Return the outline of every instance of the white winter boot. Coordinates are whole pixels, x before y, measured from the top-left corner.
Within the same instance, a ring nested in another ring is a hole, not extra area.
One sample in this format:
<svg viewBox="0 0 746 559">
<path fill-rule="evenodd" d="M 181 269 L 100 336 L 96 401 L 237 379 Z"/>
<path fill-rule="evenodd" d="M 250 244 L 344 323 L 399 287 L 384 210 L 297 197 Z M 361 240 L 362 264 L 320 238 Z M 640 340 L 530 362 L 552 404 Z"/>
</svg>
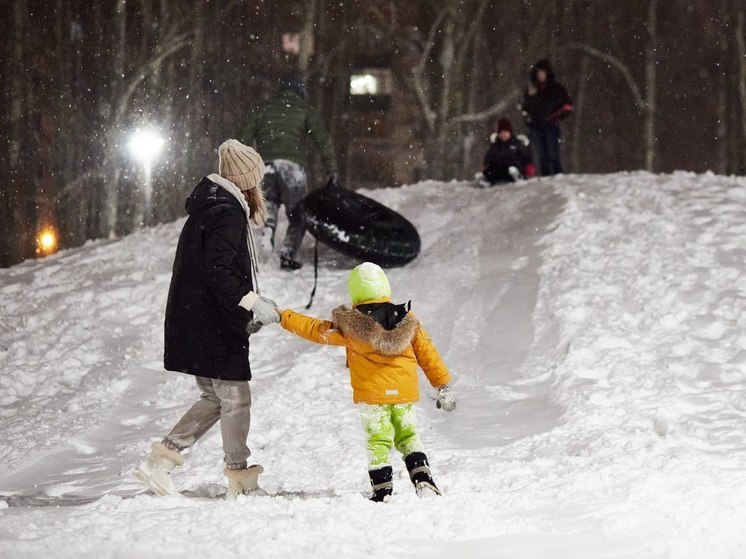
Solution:
<svg viewBox="0 0 746 559">
<path fill-rule="evenodd" d="M 161 496 L 177 493 L 175 486 L 174 486 L 170 475 L 174 468 L 184 463 L 184 457 L 178 452 L 167 447 L 162 442 L 154 442 L 152 445 L 152 451 L 148 458 L 138 466 L 134 473 L 135 476 L 149 486 L 154 493 Z"/>
<path fill-rule="evenodd" d="M 234 500 L 239 494 L 246 495 L 266 495 L 266 492 L 258 486 L 258 477 L 263 471 L 263 466 L 255 464 L 243 469 L 225 469 L 224 473 L 228 479 L 229 484 L 229 488 L 225 499 Z"/>
</svg>

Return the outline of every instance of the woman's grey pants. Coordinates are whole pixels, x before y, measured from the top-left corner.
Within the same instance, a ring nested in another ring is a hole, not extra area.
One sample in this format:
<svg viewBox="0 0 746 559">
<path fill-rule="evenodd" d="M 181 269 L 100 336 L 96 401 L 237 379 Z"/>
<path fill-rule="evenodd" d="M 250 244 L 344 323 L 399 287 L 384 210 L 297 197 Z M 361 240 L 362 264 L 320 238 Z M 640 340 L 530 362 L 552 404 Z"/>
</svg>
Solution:
<svg viewBox="0 0 746 559">
<path fill-rule="evenodd" d="M 248 381 L 236 381 L 220 380 L 196 376 L 196 381 L 201 393 L 200 399 L 187 411 L 163 441 L 165 445 L 179 451 L 191 447 L 220 419 L 225 465 L 231 469 L 246 468 L 250 451 L 246 443 L 250 426 L 251 395 Z"/>
</svg>

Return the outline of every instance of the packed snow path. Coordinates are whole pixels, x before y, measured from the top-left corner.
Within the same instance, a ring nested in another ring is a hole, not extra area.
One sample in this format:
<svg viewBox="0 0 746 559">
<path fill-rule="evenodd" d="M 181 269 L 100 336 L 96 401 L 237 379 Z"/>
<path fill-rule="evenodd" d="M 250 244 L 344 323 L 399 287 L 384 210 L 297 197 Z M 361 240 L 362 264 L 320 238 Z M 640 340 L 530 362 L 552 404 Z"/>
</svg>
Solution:
<svg viewBox="0 0 746 559">
<path fill-rule="evenodd" d="M 438 410 L 423 376 L 418 425 L 444 498 L 422 501 L 416 498 L 396 454 L 394 501 L 384 505 L 366 502 L 367 479 L 361 430 L 340 348 L 315 346 L 273 326 L 252 337 L 252 459 L 266 466 L 260 482 L 271 495 L 229 502 L 212 498 L 224 491 L 219 432 L 215 429 L 193 449 L 175 481 L 190 497 L 140 497 L 129 473 L 197 396 L 191 377 L 162 371 L 162 321 L 175 244 L 183 222 L 153 228 L 113 243 L 100 242 L 0 272 L 0 496 L 0 556 L 115 557 L 159 556 L 348 557 L 742 557 L 746 550 L 741 520 L 746 516 L 746 336 L 743 311 L 746 288 L 746 180 L 684 173 L 662 176 L 634 173 L 599 176 L 567 176 L 481 191 L 465 183 L 427 183 L 367 193 L 413 220 L 423 239 L 422 255 L 410 265 L 388 271 L 396 302 L 410 300 L 454 374 L 458 408 L 451 415 Z M 262 266 L 261 289 L 283 306 L 303 310 L 313 281 L 311 265 L 294 274 L 279 271 L 275 255 Z M 310 314 L 325 317 L 346 299 L 346 274 L 355 263 L 322 247 L 319 291 Z M 309 238 L 303 248 L 308 262 L 312 246 Z"/>
</svg>

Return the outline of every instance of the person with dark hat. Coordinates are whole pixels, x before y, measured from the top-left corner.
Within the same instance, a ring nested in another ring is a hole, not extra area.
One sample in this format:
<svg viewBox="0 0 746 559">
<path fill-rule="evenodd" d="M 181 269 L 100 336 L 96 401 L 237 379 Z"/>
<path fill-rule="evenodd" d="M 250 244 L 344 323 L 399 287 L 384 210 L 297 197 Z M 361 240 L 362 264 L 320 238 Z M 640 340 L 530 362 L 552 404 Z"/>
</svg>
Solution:
<svg viewBox="0 0 746 559">
<path fill-rule="evenodd" d="M 525 92 L 523 102 L 521 107 L 526 123 L 529 128 L 531 141 L 535 147 L 539 160 L 542 176 L 548 176 L 563 172 L 560 156 L 560 132 L 559 121 L 571 114 L 573 109 L 572 101 L 566 89 L 557 82 L 549 61 L 544 59 L 535 63 L 531 70 L 530 77 L 530 82 Z"/>
<path fill-rule="evenodd" d="M 279 207 L 284 204 L 289 223 L 280 255 L 280 267 L 287 270 L 295 270 L 303 265 L 295 258 L 306 231 L 299 206 L 306 193 L 307 185 L 305 152 L 307 139 L 311 140 L 319 154 L 327 175 L 327 185 L 337 186 L 337 172 L 335 156 L 330 137 L 324 126 L 320 115 L 307 104 L 305 84 L 298 74 L 286 74 L 280 78 L 278 91 L 275 96 L 253 108 L 242 136 L 245 142 L 254 144 L 265 160 L 266 171 L 261 188 L 266 196 L 268 216 L 263 233 L 262 246 L 267 252 L 274 249 Z"/>
<path fill-rule="evenodd" d="M 523 135 L 514 136 L 511 122 L 505 118 L 500 118 L 497 125 L 497 131 L 490 135 L 490 145 L 484 157 L 482 172 L 483 179 L 489 186 L 501 183 L 513 182 L 534 176 L 535 170 L 530 150 L 528 146 L 529 140 Z"/>
<path fill-rule="evenodd" d="M 257 478 L 263 470 L 259 465 L 248 466 L 247 459 L 250 455 L 247 440 L 250 424 L 251 394 L 250 390 L 249 335 L 256 330 L 255 324 L 279 323 L 274 302 L 257 293 L 250 221 L 260 225 L 266 216 L 266 208 L 260 185 L 264 172 L 264 161 L 254 149 L 235 140 L 228 140 L 219 147 L 219 171 L 201 179 L 186 201 L 188 217 L 180 235 L 176 251 L 165 316 L 164 366 L 167 370 L 194 375 L 201 396 L 162 440 L 153 443 L 150 455 L 134 472 L 157 495 L 177 493 L 171 478 L 172 471 L 184 462 L 183 451 L 193 446 L 215 423 L 220 422 L 229 498 L 258 491 Z"/>
</svg>

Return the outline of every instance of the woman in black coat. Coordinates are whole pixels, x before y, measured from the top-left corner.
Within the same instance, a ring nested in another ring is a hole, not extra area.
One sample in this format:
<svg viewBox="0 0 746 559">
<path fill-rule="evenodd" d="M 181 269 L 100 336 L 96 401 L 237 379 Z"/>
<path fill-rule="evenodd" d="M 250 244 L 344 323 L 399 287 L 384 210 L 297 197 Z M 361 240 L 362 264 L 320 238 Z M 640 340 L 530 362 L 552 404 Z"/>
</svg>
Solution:
<svg viewBox="0 0 746 559">
<path fill-rule="evenodd" d="M 260 225 L 267 215 L 260 185 L 265 165 L 257 152 L 235 140 L 228 140 L 219 147 L 219 174 L 212 174 L 202 179 L 186 201 L 187 219 L 178 242 L 166 310 L 164 363 L 165 369 L 194 375 L 201 396 L 163 440 L 152 445 L 152 453 L 135 472 L 157 495 L 176 492 L 170 477 L 171 470 L 183 463 L 182 451 L 190 447 L 219 420 L 221 424 L 225 464 L 230 496 L 258 490 L 257 481 L 262 466 L 246 464 L 250 453 L 246 442 L 249 430 L 251 405 L 248 325 L 251 320 L 266 324 L 279 321 L 274 303 L 256 293 L 250 219 Z"/>
<path fill-rule="evenodd" d="M 165 326 L 164 364 L 166 369 L 216 379 L 249 381 L 251 376 L 248 354 L 249 342 L 246 326 L 252 316 L 252 312 L 238 303 L 246 294 L 254 291 L 251 256 L 248 247 L 248 227 L 246 215 L 238 199 L 220 183 L 228 182 L 217 174 L 203 178 L 186 200 L 187 219 L 178 242 L 166 309 Z"/>
<path fill-rule="evenodd" d="M 530 82 L 526 90 L 522 106 L 522 111 L 530 132 L 530 139 L 536 149 L 539 160 L 542 175 L 547 176 L 563 172 L 560 157 L 560 147 L 559 142 L 560 134 L 559 121 L 570 115 L 573 109 L 572 102 L 566 89 L 556 81 L 555 76 L 548 60 L 539 60 L 532 68 L 530 76 Z"/>
</svg>

